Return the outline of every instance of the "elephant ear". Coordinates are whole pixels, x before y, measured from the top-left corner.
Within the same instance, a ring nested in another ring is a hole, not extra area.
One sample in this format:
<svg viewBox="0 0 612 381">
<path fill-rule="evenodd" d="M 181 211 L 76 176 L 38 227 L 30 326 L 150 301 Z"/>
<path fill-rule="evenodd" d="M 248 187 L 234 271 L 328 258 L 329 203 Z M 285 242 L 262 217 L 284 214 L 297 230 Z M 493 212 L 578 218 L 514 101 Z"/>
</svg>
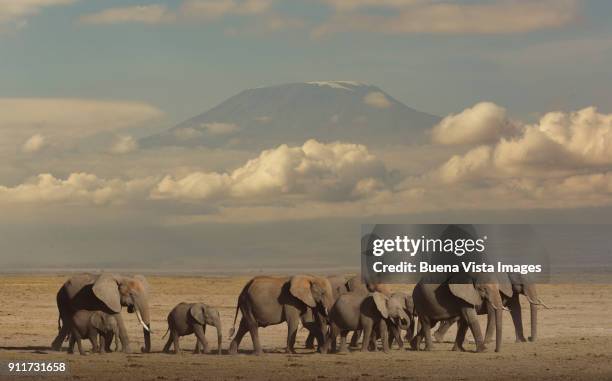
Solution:
<svg viewBox="0 0 612 381">
<path fill-rule="evenodd" d="M 190 307 L 189 312 L 190 314 L 194 320 L 203 325 L 205 323 L 204 308 L 202 304 L 194 304 Z"/>
<path fill-rule="evenodd" d="M 379 292 L 373 292 L 372 297 L 376 306 L 378 310 L 385 319 L 389 316 L 387 305 L 388 299 L 388 297 L 383 294 Z"/>
<path fill-rule="evenodd" d="M 295 297 L 310 307 L 316 307 L 316 302 L 313 297 L 311 290 L 312 277 L 303 275 L 297 275 L 290 278 L 290 293 Z"/>
<path fill-rule="evenodd" d="M 65 282 L 63 286 L 67 293 L 67 294 L 70 299 L 74 298 L 84 287 L 90 285 L 94 283 L 96 279 L 95 275 L 87 273 L 82 274 L 78 274 L 73 276 Z"/>
<path fill-rule="evenodd" d="M 480 305 L 482 302 L 480 295 L 472 283 L 449 283 L 449 288 L 452 294 L 461 299 L 472 305 Z"/>
<path fill-rule="evenodd" d="M 98 277 L 93 286 L 93 292 L 95 296 L 99 299 L 113 312 L 118 313 L 121 311 L 119 285 L 117 281 L 113 275 L 104 273 Z"/>
<path fill-rule="evenodd" d="M 101 331 L 105 331 L 105 326 L 103 316 L 100 312 L 96 312 L 91 315 L 90 320 L 91 325 L 95 328 Z"/>
</svg>

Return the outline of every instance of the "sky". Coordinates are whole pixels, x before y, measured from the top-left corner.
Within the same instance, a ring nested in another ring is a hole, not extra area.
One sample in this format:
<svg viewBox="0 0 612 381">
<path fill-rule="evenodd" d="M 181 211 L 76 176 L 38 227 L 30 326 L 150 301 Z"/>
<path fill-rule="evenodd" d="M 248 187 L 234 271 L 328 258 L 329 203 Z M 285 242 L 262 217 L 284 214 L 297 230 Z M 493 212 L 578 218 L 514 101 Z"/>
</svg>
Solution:
<svg viewBox="0 0 612 381">
<path fill-rule="evenodd" d="M 102 1 L 80 0 L 0 0 L 0 227 L 0 238 L 4 244 L 0 265 L 6 268 L 89 267 L 184 268 L 202 264 L 211 268 L 265 268 L 300 266 L 358 265 L 359 223 L 398 222 L 568 221 L 577 222 L 608 221 L 612 191 L 612 51 L 612 2 L 601 0 L 466 1 L 402 0 L 334 0 L 290 1 L 260 0 Z M 350 80 L 373 84 L 410 107 L 442 117 L 441 123 L 431 127 L 431 141 L 423 146 L 376 148 L 345 142 L 307 141 L 297 145 L 272 147 L 264 151 L 170 147 L 142 150 L 137 139 L 173 126 L 216 105 L 244 89 L 287 83 L 320 80 Z"/>
</svg>

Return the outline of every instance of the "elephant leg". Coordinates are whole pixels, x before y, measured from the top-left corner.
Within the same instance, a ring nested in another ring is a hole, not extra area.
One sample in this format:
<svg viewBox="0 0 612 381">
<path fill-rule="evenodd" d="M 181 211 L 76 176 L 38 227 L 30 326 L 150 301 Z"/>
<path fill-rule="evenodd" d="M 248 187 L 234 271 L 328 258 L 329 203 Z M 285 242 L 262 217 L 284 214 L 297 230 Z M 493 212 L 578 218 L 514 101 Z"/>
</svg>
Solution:
<svg viewBox="0 0 612 381">
<path fill-rule="evenodd" d="M 293 318 L 290 315 L 287 319 L 287 336 L 286 349 L 286 353 L 292 353 L 292 354 L 296 353 L 294 348 L 298 327 L 298 320 Z"/>
<path fill-rule="evenodd" d="M 486 350 L 486 347 L 484 343 L 483 337 L 475 309 L 471 307 L 465 307 L 461 309 L 462 317 L 468 324 L 476 343 L 476 352 L 482 352 Z"/>
<path fill-rule="evenodd" d="M 172 333 L 172 337 L 174 348 L 174 353 L 177 354 L 182 354 L 180 347 L 180 338 L 178 333 L 177 333 L 174 329 Z"/>
<path fill-rule="evenodd" d="M 350 343 L 350 346 L 353 347 L 358 347 L 358 341 L 361 335 L 362 331 L 360 330 L 355 330 L 353 333 Z"/>
<path fill-rule="evenodd" d="M 199 353 L 200 345 L 201 347 L 201 353 L 207 353 L 208 351 L 208 344 L 205 335 L 205 325 L 204 327 L 200 325 L 194 325 L 193 329 L 197 339 L 196 344 L 196 346 L 194 350 L 194 354 Z"/>
<path fill-rule="evenodd" d="M 423 336 L 423 328 L 422 319 L 420 316 L 417 323 L 416 324 L 417 328 L 416 333 L 412 338 L 410 342 L 411 349 L 414 350 L 418 351 L 420 350 L 420 346 Z"/>
<path fill-rule="evenodd" d="M 315 335 L 311 332 L 309 332 L 308 336 L 305 342 L 305 348 L 308 349 L 314 349 L 314 345 Z"/>
<path fill-rule="evenodd" d="M 460 320 L 460 317 L 456 317 L 446 320 L 440 321 L 438 328 L 434 334 L 434 338 L 436 339 L 436 342 L 443 342 L 444 338 L 444 337 L 448 331 L 452 326 L 454 324 Z"/>
<path fill-rule="evenodd" d="M 59 331 L 57 336 L 56 337 L 53 341 L 51 345 L 52 350 L 57 351 L 61 351 L 62 344 L 67 336 L 68 336 L 71 330 L 71 326 L 68 322 L 69 319 L 62 319 L 63 323 L 63 324 Z"/>
<path fill-rule="evenodd" d="M 98 344 L 98 334 L 94 332 L 91 332 L 89 336 L 89 341 L 91 342 L 92 348 L 92 353 L 98 353 L 100 350 L 100 348 Z"/>
<path fill-rule="evenodd" d="M 73 354 L 74 352 L 74 347 L 76 339 L 74 335 L 72 334 L 71 333 L 69 340 L 68 352 L 69 354 Z"/>
<path fill-rule="evenodd" d="M 468 327 L 468 326 L 467 322 L 463 320 L 459 320 L 458 323 L 457 332 L 454 345 L 452 350 L 455 351 L 459 351 L 464 352 L 465 350 L 463 346 Z"/>
<path fill-rule="evenodd" d="M 261 355 L 263 352 L 258 333 L 258 326 L 257 322 L 253 320 L 248 322 L 248 329 L 250 333 L 252 339 L 254 351 L 255 356 L 256 355 Z"/>
<path fill-rule="evenodd" d="M 515 330 L 515 342 L 525 342 L 527 341 L 524 336 L 521 307 L 518 293 L 514 293 L 510 299 L 508 305 Z"/>
<path fill-rule="evenodd" d="M 366 352 L 368 350 L 370 342 L 372 336 L 373 324 L 371 320 L 367 319 L 364 319 L 366 320 L 362 323 L 363 325 L 363 334 L 361 350 L 362 352 Z"/>
<path fill-rule="evenodd" d="M 491 303 L 490 302 L 486 302 L 487 314 L 487 324 L 485 334 L 485 338 L 484 340 L 485 344 L 491 343 L 493 339 L 493 335 L 495 331 L 495 310 Z"/>
<path fill-rule="evenodd" d="M 430 352 L 433 348 L 431 332 L 431 326 L 432 324 L 430 320 L 431 319 L 425 318 L 423 319 L 422 320 L 422 327 L 421 329 L 425 339 L 425 350 Z"/>
<path fill-rule="evenodd" d="M 386 321 L 383 318 L 379 323 L 379 329 L 381 337 L 383 349 L 384 354 L 385 353 L 389 353 L 389 342 L 388 329 Z"/>
<path fill-rule="evenodd" d="M 132 352 L 130 347 L 129 338 L 128 336 L 126 327 L 122 317 L 120 313 L 116 313 L 118 314 L 113 314 L 117 322 L 119 333 L 119 338 L 121 342 L 122 346 L 122 351 L 125 353 L 130 353 Z"/>
<path fill-rule="evenodd" d="M 163 352 L 165 353 L 169 353 L 170 347 L 172 345 L 173 339 L 173 329 L 170 329 L 168 333 L 168 338 L 166 343 L 163 348 Z"/>
<path fill-rule="evenodd" d="M 347 339 L 348 331 L 344 330 L 339 334 L 341 335 L 340 342 L 339 353 L 346 353 L 348 352 Z"/>
<path fill-rule="evenodd" d="M 242 318 L 239 323 L 239 327 L 235 335 L 230 344 L 229 353 L 232 354 L 237 354 L 240 343 L 244 335 L 249 331 L 247 321 L 243 318 Z"/>
<path fill-rule="evenodd" d="M 392 324 L 390 324 L 389 327 L 388 331 L 389 343 L 389 348 L 392 348 L 393 342 L 396 340 L 400 349 L 403 349 L 404 343 L 401 336 L 401 331 L 400 327 Z"/>
</svg>

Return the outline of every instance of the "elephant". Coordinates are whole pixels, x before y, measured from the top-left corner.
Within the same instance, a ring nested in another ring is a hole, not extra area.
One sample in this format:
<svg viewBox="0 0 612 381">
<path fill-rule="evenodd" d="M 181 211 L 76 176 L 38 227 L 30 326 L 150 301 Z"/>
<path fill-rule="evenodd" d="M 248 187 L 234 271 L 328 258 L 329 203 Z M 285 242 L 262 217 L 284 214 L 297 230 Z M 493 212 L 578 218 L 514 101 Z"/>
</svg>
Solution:
<svg viewBox="0 0 612 381">
<path fill-rule="evenodd" d="M 541 305 L 545 308 L 549 308 L 546 304 L 541 301 L 537 294 L 536 285 L 526 280 L 521 274 L 513 273 L 507 275 L 512 286 L 512 291 L 510 295 L 506 295 L 502 291 L 501 295 L 503 304 L 509 309 L 515 330 L 516 342 L 526 342 L 523 331 L 522 316 L 522 312 L 519 297 L 520 294 L 525 295 L 530 304 L 531 320 L 531 335 L 528 340 L 534 342 L 537 337 L 537 306 Z M 440 323 L 438 330 L 434 334 L 436 341 L 441 342 L 445 334 L 456 320 L 449 320 Z M 485 338 L 485 343 L 490 342 L 492 338 L 495 327 L 492 317 L 489 313 L 488 317 Z M 487 309 L 482 307 L 478 310 L 478 314 L 483 314 L 487 313 Z"/>
<path fill-rule="evenodd" d="M 366 351 L 373 337 L 378 333 L 382 339 L 383 350 L 386 354 L 389 350 L 388 327 L 393 326 L 398 326 L 402 320 L 408 321 L 409 317 L 404 310 L 403 300 L 389 297 L 379 292 L 366 295 L 358 292 L 350 292 L 339 297 L 329 313 L 330 329 L 324 348 L 323 353 L 331 351 L 339 333 L 341 337 L 340 352 L 348 351 L 346 339 L 348 332 L 362 329 L 364 334 L 361 351 Z M 393 330 L 397 335 L 396 339 L 399 339 L 399 329 Z"/>
<path fill-rule="evenodd" d="M 206 325 L 211 325 L 215 327 L 217 332 L 218 348 L 217 352 L 220 356 L 222 352 L 222 340 L 221 321 L 219 313 L 215 308 L 202 303 L 183 303 L 176 305 L 168 315 L 167 319 L 168 323 L 168 330 L 166 334 L 170 333 L 166 344 L 162 350 L 168 354 L 171 345 L 173 344 L 176 355 L 181 353 L 179 342 L 179 337 L 195 333 L 197 341 L 194 353 L 206 353 L 208 350 L 208 344 L 205 337 Z"/>
<path fill-rule="evenodd" d="M 142 352 L 150 352 L 151 346 L 150 336 L 151 332 L 149 302 L 149 286 L 145 278 L 140 275 L 130 277 L 106 273 L 96 274 L 86 274 L 73 275 L 64 283 L 58 292 L 56 298 L 59 315 L 62 325 L 58 334 L 52 344 L 52 349 L 59 351 L 65 338 L 72 330 L 72 317 L 78 310 L 101 311 L 113 315 L 117 322 L 122 349 L 125 353 L 131 353 L 130 345 L 126 327 L 121 315 L 122 306 L 126 306 L 129 313 L 135 313 L 139 322 L 143 327 L 144 341 Z"/>
<path fill-rule="evenodd" d="M 403 341 L 400 334 L 401 330 L 405 330 L 406 331 L 405 340 L 411 340 L 414 335 L 417 323 L 416 314 L 412 297 L 410 294 L 403 292 L 393 292 L 390 297 L 395 303 L 401 305 L 408 318 L 407 320 L 403 320 L 397 325 L 389 325 L 390 332 L 389 337 L 389 345 L 391 348 L 395 339 L 398 343 L 400 349 L 403 348 Z M 399 332 L 395 333 L 394 330 L 400 330 Z"/>
<path fill-rule="evenodd" d="M 286 353 L 295 353 L 294 345 L 300 319 L 305 328 L 315 333 L 318 341 L 320 351 L 324 339 L 323 335 L 327 328 L 327 313 L 333 304 L 333 292 L 330 281 L 326 278 L 307 275 L 295 275 L 291 277 L 280 277 L 258 276 L 250 280 L 245 286 L 239 296 L 233 326 L 230 332 L 230 338 L 234 334 L 238 311 L 242 314 L 238 329 L 230 344 L 229 353 L 236 354 L 241 340 L 247 331 L 250 332 L 255 354 L 260 355 L 262 351 L 257 328 L 287 322 L 288 330 L 286 349 Z"/>
<path fill-rule="evenodd" d="M 463 343 L 468 326 L 475 339 L 477 347 L 476 352 L 483 352 L 486 348 L 477 318 L 477 310 L 487 301 L 488 314 L 495 316 L 496 336 L 496 352 L 501 351 L 502 333 L 502 313 L 505 308 L 502 302 L 500 292 L 508 293 L 509 286 L 504 288 L 504 283 L 500 283 L 492 277 L 480 276 L 475 279 L 473 283 L 466 282 L 465 278 L 461 279 L 457 276 L 453 276 L 442 284 L 419 282 L 413 292 L 413 300 L 420 324 L 420 332 L 412 339 L 411 346 L 419 351 L 419 344 L 424 336 L 426 343 L 426 350 L 431 350 L 432 346 L 430 328 L 440 321 L 458 318 L 459 326 L 454 349 L 463 350 Z M 503 287 L 505 291 L 500 291 Z"/>
<path fill-rule="evenodd" d="M 341 275 L 332 275 L 327 277 L 328 281 L 329 280 L 332 287 L 332 294 L 335 303 L 339 296 L 346 293 L 350 291 L 349 289 L 349 285 L 345 277 Z M 315 334 L 310 331 L 305 342 L 305 348 L 309 349 L 313 349 L 314 347 Z"/>
<path fill-rule="evenodd" d="M 371 292 L 379 292 L 387 296 L 391 296 L 391 291 L 387 285 L 382 283 L 378 283 L 364 282 L 360 276 L 354 276 L 347 281 L 346 288 L 351 292 L 361 293 L 364 296 Z M 361 335 L 361 330 L 355 330 L 351 338 L 350 347 L 358 347 L 358 341 Z"/>
<path fill-rule="evenodd" d="M 81 355 L 87 355 L 82 347 L 81 340 L 88 337 L 92 345 L 92 352 L 96 353 L 104 353 L 114 338 L 119 335 L 119 330 L 117 321 L 113 315 L 100 311 L 78 310 L 72 317 L 72 328 L 68 352 L 73 354 L 75 341 Z M 100 338 L 100 343 L 98 347 L 98 335 Z"/>
</svg>

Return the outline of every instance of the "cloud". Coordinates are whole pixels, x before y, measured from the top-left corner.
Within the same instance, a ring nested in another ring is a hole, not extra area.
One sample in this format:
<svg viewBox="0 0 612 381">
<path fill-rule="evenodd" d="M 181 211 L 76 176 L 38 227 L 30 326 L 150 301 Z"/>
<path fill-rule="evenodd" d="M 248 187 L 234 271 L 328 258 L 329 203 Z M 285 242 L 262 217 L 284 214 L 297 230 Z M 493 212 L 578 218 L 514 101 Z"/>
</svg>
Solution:
<svg viewBox="0 0 612 381">
<path fill-rule="evenodd" d="M 506 109 L 489 102 L 482 102 L 455 115 L 452 114 L 446 117 L 437 125 L 432 129 L 432 138 L 435 143 L 446 145 L 474 144 L 478 144 L 490 142 L 498 140 L 501 137 L 513 133 L 516 129 L 506 115 Z"/>
<path fill-rule="evenodd" d="M 110 149 L 110 153 L 120 154 L 124 154 L 133 152 L 138 149 L 138 143 L 132 136 L 126 135 L 121 135 L 116 137 Z"/>
<path fill-rule="evenodd" d="M 72 173 L 65 179 L 57 178 L 50 174 L 41 174 L 27 182 L 13 187 L 0 186 L 0 203 L 41 203 L 46 204 L 63 203 L 80 205 L 85 204 L 98 205 L 123 202 L 129 198 L 143 193 L 150 188 L 153 179 L 138 179 L 127 181 L 116 179 L 107 180 L 88 173 Z"/>
<path fill-rule="evenodd" d="M 172 22 L 176 20 L 176 14 L 164 5 L 158 4 L 136 6 L 120 7 L 106 9 L 98 12 L 84 15 L 79 18 L 79 22 L 83 24 L 106 24 L 129 23 L 158 24 Z"/>
<path fill-rule="evenodd" d="M 473 149 L 462 155 L 455 155 L 440 167 L 439 173 L 446 182 L 473 180 L 478 177 L 493 178 L 536 176 L 542 178 L 575 175 L 585 171 L 598 171 L 612 167 L 612 114 L 601 114 L 593 106 L 574 112 L 552 112 L 544 114 L 536 124 L 522 124 L 518 134 L 512 137 L 498 136 L 497 140 L 490 144 Z M 478 131 L 499 131 L 499 118 L 489 118 L 487 113 L 471 113 L 471 117 L 478 115 L 483 119 L 471 118 L 472 125 L 479 125 Z M 487 119 L 492 126 L 486 126 Z"/>
<path fill-rule="evenodd" d="M 363 31 L 393 34 L 512 34 L 563 27 L 575 21 L 579 15 L 579 2 L 575 0 L 539 0 L 533 1 L 503 0 L 487 3 L 470 3 L 466 4 L 446 2 L 387 0 L 380 2 L 358 0 L 353 5 L 350 1 L 328 0 L 328 2 L 336 12 L 330 20 L 313 31 L 314 37 L 320 37 L 334 32 L 351 31 Z M 389 15 L 361 12 L 361 8 L 373 7 L 389 9 Z"/>
<path fill-rule="evenodd" d="M 244 165 L 228 173 L 204 172 L 194 172 L 177 179 L 171 176 L 166 176 L 151 194 L 153 199 L 209 200 L 222 198 L 240 200 L 258 200 L 275 199 L 281 196 L 294 196 L 323 200 L 342 200 L 363 198 L 387 187 L 386 180 L 388 173 L 383 163 L 369 153 L 365 146 L 345 143 L 321 143 L 310 139 L 300 147 L 292 147 L 282 145 L 274 149 L 263 151 L 257 158 L 250 160 Z"/>
<path fill-rule="evenodd" d="M 22 149 L 23 153 L 33 153 L 39 151 L 45 146 L 46 140 L 44 136 L 40 134 L 36 134 L 32 136 L 23 144 Z"/>
<path fill-rule="evenodd" d="M 217 136 L 218 135 L 226 135 L 235 133 L 239 130 L 239 126 L 233 123 L 212 122 L 214 123 L 206 123 L 202 125 L 202 129 L 203 127 L 209 135 Z"/>
<path fill-rule="evenodd" d="M 208 19 L 216 19 L 230 15 L 257 15 L 262 14 L 270 10 L 273 0 L 245 0 L 241 1 L 233 0 L 184 0 L 180 7 L 180 13 L 186 17 L 190 17 Z"/>
<path fill-rule="evenodd" d="M 393 104 L 387 97 L 384 93 L 377 91 L 368 93 L 363 99 L 363 102 L 367 105 L 373 107 L 373 108 L 384 109 L 390 108 Z"/>
<path fill-rule="evenodd" d="M 40 98 L 0 98 L 0 151 L 4 145 L 9 147 L 25 140 L 35 134 L 42 134 L 47 142 L 54 141 L 62 143 L 69 140 L 73 140 L 103 132 L 108 132 L 130 127 L 140 126 L 147 122 L 160 118 L 163 114 L 160 110 L 146 103 L 129 101 L 108 101 L 81 99 Z"/>
<path fill-rule="evenodd" d="M 75 0 L 2 0 L 0 3 L 0 32 L 2 31 L 3 25 L 7 25 L 19 28 L 25 26 L 27 21 L 27 17 L 37 14 L 44 8 L 54 6 L 68 5 L 74 3 Z"/>
</svg>

